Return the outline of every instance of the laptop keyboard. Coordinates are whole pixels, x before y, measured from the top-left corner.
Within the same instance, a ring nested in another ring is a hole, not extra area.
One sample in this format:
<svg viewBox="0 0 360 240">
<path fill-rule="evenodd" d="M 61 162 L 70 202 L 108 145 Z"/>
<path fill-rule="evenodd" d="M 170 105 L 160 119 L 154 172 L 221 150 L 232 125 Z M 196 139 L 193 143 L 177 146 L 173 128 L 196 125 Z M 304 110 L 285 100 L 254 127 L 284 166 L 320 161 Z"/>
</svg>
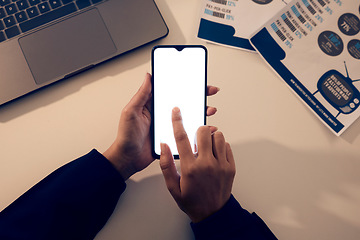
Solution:
<svg viewBox="0 0 360 240">
<path fill-rule="evenodd" d="M 52 21 L 72 13 L 89 7 L 105 0 L 0 0 L 0 42 L 7 40 Z"/>
</svg>

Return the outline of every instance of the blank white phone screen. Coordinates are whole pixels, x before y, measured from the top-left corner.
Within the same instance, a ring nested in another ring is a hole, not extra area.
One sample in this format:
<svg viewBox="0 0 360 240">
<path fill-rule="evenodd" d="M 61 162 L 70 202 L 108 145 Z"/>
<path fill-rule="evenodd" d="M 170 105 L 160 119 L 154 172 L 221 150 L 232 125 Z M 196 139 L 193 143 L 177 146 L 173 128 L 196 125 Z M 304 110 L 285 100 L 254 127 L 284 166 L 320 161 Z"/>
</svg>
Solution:
<svg viewBox="0 0 360 240">
<path fill-rule="evenodd" d="M 179 107 L 182 115 L 184 127 L 189 139 L 193 152 L 196 132 L 199 127 L 205 124 L 205 101 L 206 94 L 205 90 L 206 78 L 206 54 L 205 49 L 198 47 L 186 47 L 180 51 L 175 48 L 156 48 L 153 53 L 154 95 L 154 143 L 155 153 L 160 155 L 160 143 L 167 143 L 173 155 L 178 155 L 178 152 L 173 132 L 172 121 L 172 108 Z"/>
</svg>

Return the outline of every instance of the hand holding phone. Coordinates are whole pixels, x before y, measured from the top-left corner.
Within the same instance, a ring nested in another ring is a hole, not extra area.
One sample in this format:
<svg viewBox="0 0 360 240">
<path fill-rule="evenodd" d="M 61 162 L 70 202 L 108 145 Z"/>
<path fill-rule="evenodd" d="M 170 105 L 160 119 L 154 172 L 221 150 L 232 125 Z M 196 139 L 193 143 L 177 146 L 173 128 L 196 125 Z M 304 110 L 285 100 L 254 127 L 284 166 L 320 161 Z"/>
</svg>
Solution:
<svg viewBox="0 0 360 240">
<path fill-rule="evenodd" d="M 172 109 L 177 106 L 182 112 L 184 127 L 189 138 L 194 153 L 195 137 L 197 129 L 206 123 L 206 99 L 207 77 L 207 51 L 205 47 L 196 45 L 178 45 L 174 46 L 157 46 L 152 49 L 152 72 L 153 76 L 152 81 L 152 92 L 153 96 L 152 111 L 152 151 L 155 158 L 159 159 L 160 155 L 160 143 L 167 143 L 175 158 L 179 158 L 173 132 L 171 119 Z"/>
</svg>

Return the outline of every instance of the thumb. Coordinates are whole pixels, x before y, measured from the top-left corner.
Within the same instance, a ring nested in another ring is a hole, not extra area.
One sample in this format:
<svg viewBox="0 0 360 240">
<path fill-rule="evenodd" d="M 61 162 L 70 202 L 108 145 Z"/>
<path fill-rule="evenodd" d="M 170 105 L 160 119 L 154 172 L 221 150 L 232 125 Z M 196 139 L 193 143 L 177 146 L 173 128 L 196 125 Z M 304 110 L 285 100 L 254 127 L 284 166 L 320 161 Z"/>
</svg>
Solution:
<svg viewBox="0 0 360 240">
<path fill-rule="evenodd" d="M 162 171 L 168 190 L 175 200 L 176 202 L 178 198 L 179 198 L 181 193 L 180 188 L 180 176 L 176 169 L 173 156 L 172 157 L 171 151 L 167 144 L 161 143 L 161 144 L 160 167 Z"/>
<path fill-rule="evenodd" d="M 147 73 L 146 75 L 143 83 L 131 100 L 129 104 L 133 105 L 135 107 L 141 107 L 141 108 L 145 106 L 151 97 L 151 88 L 152 90 L 151 81 L 151 74 Z"/>
</svg>

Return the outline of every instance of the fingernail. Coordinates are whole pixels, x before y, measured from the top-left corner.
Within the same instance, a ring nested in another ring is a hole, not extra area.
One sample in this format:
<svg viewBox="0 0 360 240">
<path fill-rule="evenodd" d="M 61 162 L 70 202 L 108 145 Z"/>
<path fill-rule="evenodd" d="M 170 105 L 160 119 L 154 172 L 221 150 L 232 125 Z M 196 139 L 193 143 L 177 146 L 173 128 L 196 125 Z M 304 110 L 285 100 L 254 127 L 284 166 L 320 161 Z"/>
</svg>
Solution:
<svg viewBox="0 0 360 240">
<path fill-rule="evenodd" d="M 180 110 L 178 107 L 174 107 L 173 110 L 172 109 L 174 115 L 180 116 L 181 115 Z"/>
</svg>

